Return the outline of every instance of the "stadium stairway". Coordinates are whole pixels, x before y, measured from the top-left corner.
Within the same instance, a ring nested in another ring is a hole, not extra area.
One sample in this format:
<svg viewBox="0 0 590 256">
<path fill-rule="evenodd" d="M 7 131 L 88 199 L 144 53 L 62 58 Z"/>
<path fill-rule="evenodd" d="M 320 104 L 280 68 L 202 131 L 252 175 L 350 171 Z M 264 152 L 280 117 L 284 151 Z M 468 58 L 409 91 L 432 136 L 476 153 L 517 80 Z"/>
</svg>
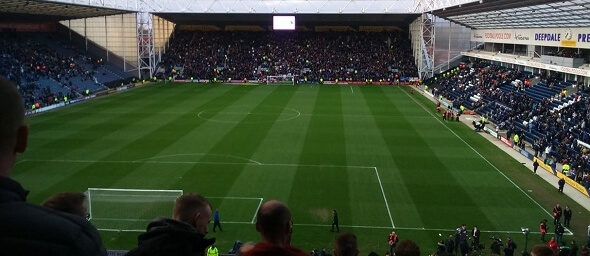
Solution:
<svg viewBox="0 0 590 256">
<path fill-rule="evenodd" d="M 60 83 L 52 79 L 46 78 L 42 78 L 37 81 L 38 85 L 39 83 L 39 88 L 43 89 L 44 88 L 49 87 L 50 90 L 56 94 L 61 92 L 65 95 L 67 95 L 70 91 L 69 87 L 64 86 Z"/>
</svg>

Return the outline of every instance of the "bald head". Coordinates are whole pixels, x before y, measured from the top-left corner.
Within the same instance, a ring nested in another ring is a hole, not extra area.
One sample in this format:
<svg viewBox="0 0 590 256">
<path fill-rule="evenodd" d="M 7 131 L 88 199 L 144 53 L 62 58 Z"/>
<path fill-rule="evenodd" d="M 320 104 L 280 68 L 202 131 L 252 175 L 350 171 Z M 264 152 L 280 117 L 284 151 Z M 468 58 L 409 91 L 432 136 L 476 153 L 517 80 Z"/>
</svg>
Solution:
<svg viewBox="0 0 590 256">
<path fill-rule="evenodd" d="M 354 234 L 350 233 L 340 233 L 336 238 L 335 244 L 335 248 L 333 250 L 334 255 L 339 256 L 357 256 L 359 253 L 358 247 L 357 238 Z"/>
<path fill-rule="evenodd" d="M 542 244 L 538 245 L 535 245 L 531 250 L 530 256 L 551 256 L 555 255 L 553 251 L 549 246 Z"/>
<path fill-rule="evenodd" d="M 0 160 L 0 175 L 8 176 L 8 171 L 12 166 L 16 153 L 21 153 L 25 151 L 28 132 L 28 128 L 24 124 L 24 106 L 21 95 L 15 85 L 11 82 L 0 77 Z"/>
<path fill-rule="evenodd" d="M 291 214 L 287 206 L 281 202 L 274 199 L 263 204 L 258 211 L 257 216 L 256 229 L 261 235 L 264 241 L 280 246 L 289 245 L 290 243 L 292 229 Z"/>
</svg>

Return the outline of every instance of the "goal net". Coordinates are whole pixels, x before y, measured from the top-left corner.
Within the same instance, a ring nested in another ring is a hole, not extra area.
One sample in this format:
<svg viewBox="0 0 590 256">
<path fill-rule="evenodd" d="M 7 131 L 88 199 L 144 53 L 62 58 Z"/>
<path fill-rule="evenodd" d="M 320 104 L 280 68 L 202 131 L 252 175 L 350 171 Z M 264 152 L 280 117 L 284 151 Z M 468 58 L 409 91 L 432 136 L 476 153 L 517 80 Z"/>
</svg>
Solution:
<svg viewBox="0 0 590 256">
<path fill-rule="evenodd" d="M 289 74 L 285 74 L 283 75 L 270 75 L 266 77 L 266 84 L 269 85 L 293 85 L 295 84 L 296 76 Z"/>
<path fill-rule="evenodd" d="M 87 191 L 87 200 L 89 219 L 98 230 L 113 231 L 145 231 L 149 221 L 159 216 L 171 217 L 175 200 L 183 194 L 183 190 L 159 190 L 137 189 L 118 189 L 96 188 L 89 188 Z"/>
</svg>

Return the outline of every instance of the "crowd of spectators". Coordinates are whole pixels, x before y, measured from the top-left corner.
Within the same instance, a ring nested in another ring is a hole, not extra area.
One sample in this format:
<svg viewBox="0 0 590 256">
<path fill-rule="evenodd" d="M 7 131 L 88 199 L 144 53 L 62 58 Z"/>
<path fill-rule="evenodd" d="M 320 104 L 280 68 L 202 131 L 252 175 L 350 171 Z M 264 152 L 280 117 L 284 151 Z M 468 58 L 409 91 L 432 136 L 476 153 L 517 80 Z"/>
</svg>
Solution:
<svg viewBox="0 0 590 256">
<path fill-rule="evenodd" d="M 101 60 L 88 57 L 72 49 L 60 51 L 40 40 L 43 34 L 27 34 L 5 31 L 0 34 L 0 75 L 13 81 L 18 85 L 26 106 L 38 105 L 44 106 L 77 98 L 79 94 L 77 82 L 90 81 L 97 82 L 95 77 L 97 70 L 102 64 Z M 51 80 L 60 88 L 53 88 L 46 83 L 40 83 L 41 80 Z M 65 48 L 71 48 L 70 46 L 61 45 Z"/>
<path fill-rule="evenodd" d="M 529 81 L 535 77 L 530 73 L 506 68 L 485 63 L 472 63 L 470 67 L 456 68 L 436 78 L 433 82 L 438 94 L 454 102 L 454 107 L 458 108 L 469 99 L 472 104 L 468 107 L 476 111 L 491 106 L 485 114 L 487 119 L 492 122 L 501 130 L 506 131 L 507 138 L 511 139 L 516 133 L 521 138 L 525 138 L 535 152 L 535 156 L 544 156 L 548 163 L 556 162 L 563 164 L 567 163 L 572 167 L 566 174 L 590 190 L 590 153 L 589 149 L 579 144 L 578 140 L 590 144 L 590 99 L 586 92 L 578 92 L 570 96 L 572 103 L 560 109 L 552 108 L 552 101 L 559 101 L 566 96 L 558 93 L 552 97 L 536 100 L 528 96 L 525 92 L 532 86 L 546 86 L 551 89 L 562 80 L 556 77 L 548 77 L 540 75 L 536 78 L 540 81 L 539 85 L 531 85 Z M 539 135 L 534 141 L 532 133 Z"/>
<path fill-rule="evenodd" d="M 178 76 L 185 79 L 227 80 L 234 79 L 262 80 L 269 75 L 291 74 L 311 82 L 324 80 L 357 81 L 373 80 L 393 81 L 402 77 L 417 77 L 417 69 L 414 63 L 407 35 L 400 32 L 323 32 L 275 31 L 254 32 L 244 31 L 179 31 L 175 35 L 167 52 L 162 58 L 161 66 L 165 67 L 167 76 Z"/>
<path fill-rule="evenodd" d="M 558 49 L 560 48 L 553 48 L 550 50 L 546 50 L 548 51 L 543 52 L 543 55 L 555 56 L 559 57 L 570 58 L 583 58 L 584 55 L 585 57 L 585 54 L 579 52 L 575 49 L 565 48 Z"/>
<path fill-rule="evenodd" d="M 498 103 L 499 109 L 495 111 L 491 118 L 499 122 L 506 121 L 517 116 L 518 114 L 530 110 L 534 101 L 523 94 L 517 93 L 523 91 L 528 87 L 526 84 L 531 75 L 517 70 L 510 70 L 497 66 L 480 63 L 474 63 L 472 67 L 468 68 L 458 69 L 454 72 L 450 73 L 448 77 L 442 77 L 440 83 L 439 91 L 442 96 L 453 100 L 460 105 L 469 97 L 475 95 L 486 100 L 475 101 L 471 107 L 475 110 L 485 106 L 489 101 Z M 509 91 L 501 90 L 500 87 L 509 83 L 513 89 Z M 458 97 L 454 96 L 451 92 L 458 92 Z"/>
<path fill-rule="evenodd" d="M 590 142 L 590 129 L 586 126 L 590 119 L 590 99 L 586 96 L 578 99 L 568 107 L 552 113 L 541 114 L 533 116 L 535 125 L 532 127 L 543 132 L 548 135 L 540 140 L 534 142 L 533 147 L 537 154 L 548 152 L 545 156 L 551 156 L 558 162 L 562 164 L 568 164 L 572 168 L 564 174 L 582 184 L 585 183 L 587 190 L 590 186 L 590 157 L 588 149 L 578 143 L 578 140 L 586 143 Z"/>
</svg>

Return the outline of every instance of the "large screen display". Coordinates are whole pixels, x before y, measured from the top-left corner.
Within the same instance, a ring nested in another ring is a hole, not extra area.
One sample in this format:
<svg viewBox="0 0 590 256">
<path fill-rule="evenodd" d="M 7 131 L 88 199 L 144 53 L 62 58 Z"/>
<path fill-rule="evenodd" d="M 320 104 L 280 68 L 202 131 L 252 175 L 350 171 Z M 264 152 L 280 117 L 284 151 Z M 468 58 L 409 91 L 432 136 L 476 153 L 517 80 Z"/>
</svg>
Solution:
<svg viewBox="0 0 590 256">
<path fill-rule="evenodd" d="M 273 30 L 295 30 L 295 16 L 273 16 Z"/>
</svg>

